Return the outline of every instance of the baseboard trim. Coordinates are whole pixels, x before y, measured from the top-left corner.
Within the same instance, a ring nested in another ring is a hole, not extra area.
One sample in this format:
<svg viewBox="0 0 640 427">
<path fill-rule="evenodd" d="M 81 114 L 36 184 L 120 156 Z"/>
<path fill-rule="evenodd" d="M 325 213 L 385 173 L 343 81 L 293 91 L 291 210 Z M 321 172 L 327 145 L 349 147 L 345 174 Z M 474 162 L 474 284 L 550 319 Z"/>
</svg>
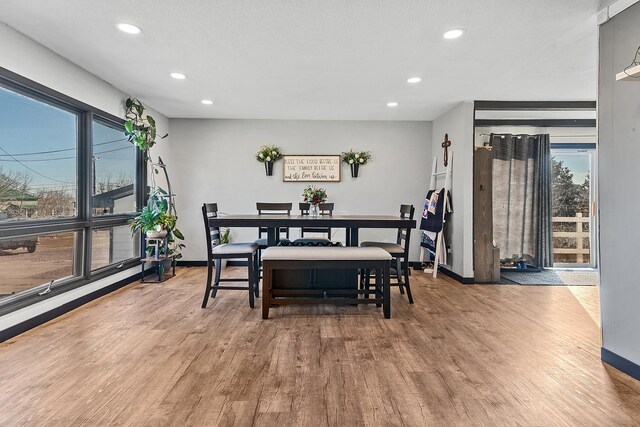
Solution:
<svg viewBox="0 0 640 427">
<path fill-rule="evenodd" d="M 202 267 L 202 266 L 206 267 L 207 265 L 207 261 L 182 261 L 180 260 L 176 262 L 177 267 L 178 266 L 189 267 Z"/>
<path fill-rule="evenodd" d="M 454 279 L 462 284 L 474 284 L 474 278 L 472 278 L 464 277 L 454 272 L 443 266 L 440 266 L 438 270 L 440 272 Z"/>
<path fill-rule="evenodd" d="M 0 331 L 0 343 L 10 339 L 27 331 L 43 324 L 79 307 L 114 291 L 135 281 L 140 279 L 142 273 L 137 273 L 129 277 L 118 281 L 95 291 L 63 304 L 53 309 L 33 317 L 27 320 Z"/>
<path fill-rule="evenodd" d="M 622 372 L 630 376 L 635 379 L 640 381 L 640 365 L 637 364 L 601 346 L 601 360 Z"/>
<path fill-rule="evenodd" d="M 177 261 L 176 264 L 177 266 L 190 267 L 206 267 L 207 265 L 207 261 Z M 247 261 L 235 260 L 231 260 L 227 261 L 227 266 L 247 266 Z"/>
</svg>

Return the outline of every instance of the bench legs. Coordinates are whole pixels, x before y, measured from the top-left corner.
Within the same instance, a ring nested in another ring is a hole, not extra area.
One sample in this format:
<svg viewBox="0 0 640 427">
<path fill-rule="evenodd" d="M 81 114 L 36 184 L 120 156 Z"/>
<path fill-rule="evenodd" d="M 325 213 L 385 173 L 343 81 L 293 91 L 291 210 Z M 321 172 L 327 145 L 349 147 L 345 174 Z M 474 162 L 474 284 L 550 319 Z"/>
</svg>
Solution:
<svg viewBox="0 0 640 427">
<path fill-rule="evenodd" d="M 268 319 L 270 306 L 271 306 L 271 292 L 272 270 L 269 261 L 263 261 L 262 285 L 263 289 L 262 298 L 262 319 Z"/>
<path fill-rule="evenodd" d="M 373 268 L 375 271 L 375 291 L 371 290 L 375 295 L 377 299 L 381 299 L 382 301 L 376 301 L 376 307 L 382 307 L 384 318 L 389 319 L 391 315 L 390 286 L 390 263 L 385 261 L 384 267 Z M 270 261 L 267 260 L 263 262 L 262 287 L 262 319 L 268 319 L 270 307 L 272 306 L 272 301 L 279 301 L 272 298 L 273 268 Z M 367 291 L 364 296 L 368 299 L 370 295 Z M 353 300 L 354 304 L 358 304 L 358 298 Z M 371 267 L 366 271 L 370 275 Z M 286 303 L 290 304 L 295 303 L 287 300 Z M 309 299 L 303 299 L 307 304 Z M 370 290 L 368 286 L 364 291 Z M 294 302 L 298 304 L 303 302 Z M 283 305 L 286 302 L 282 301 Z M 373 301 L 369 301 L 371 304 Z"/>
</svg>

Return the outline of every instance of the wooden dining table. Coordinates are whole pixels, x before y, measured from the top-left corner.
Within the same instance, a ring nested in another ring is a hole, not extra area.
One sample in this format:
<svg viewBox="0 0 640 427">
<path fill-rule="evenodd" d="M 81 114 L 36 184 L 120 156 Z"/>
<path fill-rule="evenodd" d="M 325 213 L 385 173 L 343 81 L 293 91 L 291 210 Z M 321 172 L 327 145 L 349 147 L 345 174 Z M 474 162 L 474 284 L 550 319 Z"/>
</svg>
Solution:
<svg viewBox="0 0 640 427">
<path fill-rule="evenodd" d="M 279 229 L 286 227 L 293 228 L 314 227 L 346 228 L 346 245 L 355 247 L 359 245 L 359 229 L 383 229 L 416 228 L 416 220 L 390 215 L 326 215 L 312 216 L 308 215 L 250 214 L 248 215 L 227 215 L 209 218 L 209 227 L 267 228 L 267 246 L 277 246 L 280 239 Z M 287 290 L 289 296 L 296 296 L 294 290 L 301 290 L 299 297 L 309 296 L 309 290 L 318 290 L 323 298 L 332 297 L 332 292 L 336 290 L 357 290 L 358 284 L 358 269 L 314 270 L 286 270 L 274 271 L 272 278 L 272 285 L 274 289 Z"/>
<path fill-rule="evenodd" d="M 383 229 L 416 228 L 416 220 L 390 215 L 321 215 L 317 216 L 303 215 L 277 215 L 263 214 L 235 215 L 228 215 L 209 218 L 209 226 L 214 227 L 230 227 L 255 228 L 262 227 L 267 229 L 267 246 L 276 246 L 279 242 L 280 236 L 278 232 L 280 228 L 317 227 L 346 228 L 346 246 L 359 246 L 359 229 Z"/>
</svg>

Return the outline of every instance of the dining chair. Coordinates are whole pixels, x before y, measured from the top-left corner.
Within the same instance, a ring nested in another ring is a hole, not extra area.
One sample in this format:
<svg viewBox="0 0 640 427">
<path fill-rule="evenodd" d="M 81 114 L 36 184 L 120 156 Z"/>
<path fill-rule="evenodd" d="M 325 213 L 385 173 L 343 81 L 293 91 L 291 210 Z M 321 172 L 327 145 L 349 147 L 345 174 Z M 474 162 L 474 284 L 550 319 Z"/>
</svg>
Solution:
<svg viewBox="0 0 640 427">
<path fill-rule="evenodd" d="M 361 243 L 361 247 L 379 247 L 385 249 L 393 257 L 392 266 L 395 264 L 396 282 L 391 286 L 398 286 L 402 295 L 406 289 L 407 296 L 410 303 L 413 304 L 413 299 L 410 287 L 409 278 L 409 252 L 411 228 L 399 228 L 397 232 L 397 239 L 396 243 L 368 241 Z M 400 217 L 403 218 L 413 219 L 415 211 L 414 205 L 401 205 L 400 210 Z M 370 287 L 370 272 L 366 270 L 361 282 L 361 287 Z M 401 268 L 404 263 L 404 269 Z"/>
<path fill-rule="evenodd" d="M 314 242 L 318 241 L 325 242 L 331 242 L 331 235 L 332 231 L 331 227 L 301 227 L 300 238 L 295 240 L 294 242 L 307 242 L 311 241 Z M 334 203 L 320 203 L 318 206 L 320 215 L 333 216 Z M 309 215 L 310 211 L 310 203 L 306 202 L 300 202 L 299 207 L 301 215 Z M 320 233 L 327 234 L 327 238 L 305 238 L 304 233 Z"/>
<path fill-rule="evenodd" d="M 202 213 L 206 232 L 207 254 L 207 279 L 205 293 L 202 308 L 206 308 L 207 303 L 209 298 L 215 298 L 218 290 L 249 290 L 249 306 L 254 309 L 254 297 L 259 297 L 258 274 L 258 245 L 254 243 L 234 243 L 220 244 L 220 231 L 219 227 L 210 227 L 209 219 L 217 217 L 218 210 L 217 203 L 205 203 L 202 207 Z M 248 267 L 248 276 L 246 279 L 242 278 L 220 278 L 221 262 L 222 259 L 233 259 L 235 258 L 246 258 Z M 247 281 L 249 286 L 221 286 L 220 282 L 242 282 Z M 212 285 L 213 270 L 215 266 L 215 278 Z"/>
<path fill-rule="evenodd" d="M 258 215 L 290 215 L 292 208 L 292 203 L 279 203 L 257 202 L 256 205 Z M 254 242 L 259 245 L 261 250 L 268 247 L 268 241 L 266 235 L 269 230 L 265 227 L 259 227 L 258 232 L 258 239 Z M 278 237 L 280 241 L 289 242 L 289 227 L 281 227 L 278 231 Z M 284 239 L 282 236 L 284 234 Z"/>
</svg>

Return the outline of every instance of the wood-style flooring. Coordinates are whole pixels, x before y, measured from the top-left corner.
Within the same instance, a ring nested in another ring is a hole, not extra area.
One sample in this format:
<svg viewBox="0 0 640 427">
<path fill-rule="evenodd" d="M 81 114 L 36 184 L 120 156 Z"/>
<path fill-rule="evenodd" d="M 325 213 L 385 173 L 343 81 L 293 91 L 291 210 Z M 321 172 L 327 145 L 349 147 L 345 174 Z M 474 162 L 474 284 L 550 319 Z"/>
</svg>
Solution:
<svg viewBox="0 0 640 427">
<path fill-rule="evenodd" d="M 0 345 L 0 426 L 85 425 L 213 426 L 218 425 L 307 426 L 409 425 L 414 426 L 511 425 L 534 426 L 566 425 L 581 426 L 640 425 L 640 383 L 599 361 L 600 342 L 596 288 L 573 289 L 555 286 L 463 285 L 443 276 L 436 280 L 417 271 L 411 276 L 415 302 L 411 307 L 395 287 L 392 291 L 392 319 L 385 320 L 379 307 L 291 306 L 273 309 L 269 320 L 262 321 L 260 306 L 250 310 L 246 291 L 221 291 L 205 310 L 201 308 L 206 268 L 179 268 L 177 277 L 160 284 L 135 283 Z M 245 275 L 244 269 L 230 268 L 224 274 Z"/>
</svg>

